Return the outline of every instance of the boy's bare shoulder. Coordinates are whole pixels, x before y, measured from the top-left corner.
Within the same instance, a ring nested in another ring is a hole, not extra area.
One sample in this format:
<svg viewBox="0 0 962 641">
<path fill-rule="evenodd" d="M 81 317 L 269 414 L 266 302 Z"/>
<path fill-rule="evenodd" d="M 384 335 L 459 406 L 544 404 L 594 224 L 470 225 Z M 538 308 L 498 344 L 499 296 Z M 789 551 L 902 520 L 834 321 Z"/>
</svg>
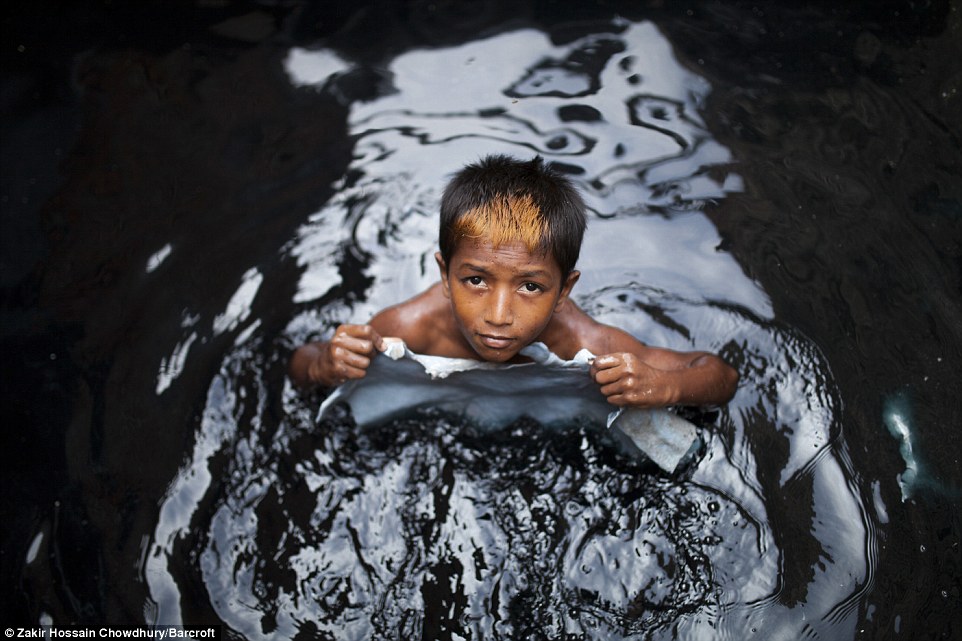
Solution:
<svg viewBox="0 0 962 641">
<path fill-rule="evenodd" d="M 415 352 L 428 352 L 432 336 L 436 336 L 444 326 L 444 320 L 449 312 L 449 304 L 443 294 L 440 283 L 436 283 L 424 291 L 405 301 L 384 309 L 372 318 L 370 324 L 380 335 L 400 338 Z"/>
<path fill-rule="evenodd" d="M 572 301 L 568 301 L 562 310 L 556 314 L 552 321 L 552 329 L 548 343 L 552 351 L 565 358 L 572 358 L 580 349 L 586 349 L 597 355 L 623 351 L 637 352 L 645 350 L 645 345 L 629 334 L 618 328 L 599 322 L 581 309 Z"/>
</svg>

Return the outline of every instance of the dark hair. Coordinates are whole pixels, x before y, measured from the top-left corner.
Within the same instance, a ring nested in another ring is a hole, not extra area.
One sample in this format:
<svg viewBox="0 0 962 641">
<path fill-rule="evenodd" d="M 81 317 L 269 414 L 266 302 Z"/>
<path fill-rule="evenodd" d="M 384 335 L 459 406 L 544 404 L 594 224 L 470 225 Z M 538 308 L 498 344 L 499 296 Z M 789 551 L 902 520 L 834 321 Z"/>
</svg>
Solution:
<svg viewBox="0 0 962 641">
<path fill-rule="evenodd" d="M 439 242 L 441 255 L 447 266 L 464 233 L 463 220 L 467 214 L 485 211 L 493 207 L 505 213 L 496 215 L 511 218 L 525 215 L 524 210 L 534 212 L 526 217 L 536 219 L 537 232 L 536 247 L 543 254 L 551 253 L 565 277 L 573 270 L 578 259 L 586 223 L 585 205 L 579 193 L 566 177 L 546 165 L 539 155 L 529 161 L 522 161 L 503 155 L 490 155 L 473 164 L 468 164 L 451 179 L 445 189 L 441 200 Z M 514 228 L 530 223 L 512 220 L 507 222 Z"/>
</svg>

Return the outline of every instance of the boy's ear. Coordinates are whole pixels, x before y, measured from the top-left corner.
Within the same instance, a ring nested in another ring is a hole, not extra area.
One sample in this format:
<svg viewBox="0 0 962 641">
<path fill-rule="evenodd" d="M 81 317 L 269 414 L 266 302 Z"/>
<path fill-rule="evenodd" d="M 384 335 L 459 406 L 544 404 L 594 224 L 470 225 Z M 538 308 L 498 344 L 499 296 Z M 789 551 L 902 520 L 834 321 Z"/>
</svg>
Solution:
<svg viewBox="0 0 962 641">
<path fill-rule="evenodd" d="M 435 258 L 439 268 L 443 294 L 446 298 L 450 298 L 450 290 L 447 278 L 448 269 L 440 251 L 435 253 Z"/>
<path fill-rule="evenodd" d="M 560 295 L 555 308 L 555 312 L 560 312 L 568 298 L 574 286 L 580 278 L 580 271 L 574 270 L 568 274 L 562 287 Z"/>
</svg>

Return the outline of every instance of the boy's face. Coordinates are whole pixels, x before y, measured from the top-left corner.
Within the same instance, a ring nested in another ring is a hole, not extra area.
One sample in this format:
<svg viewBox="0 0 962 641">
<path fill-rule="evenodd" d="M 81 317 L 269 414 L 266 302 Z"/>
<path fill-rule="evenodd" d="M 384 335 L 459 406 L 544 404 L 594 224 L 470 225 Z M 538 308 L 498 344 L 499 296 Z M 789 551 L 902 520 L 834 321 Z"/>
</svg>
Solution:
<svg viewBox="0 0 962 641">
<path fill-rule="evenodd" d="M 463 338 L 475 353 L 484 361 L 505 362 L 510 360 L 524 347 L 538 340 L 556 311 L 560 311 L 579 275 L 575 270 L 565 277 L 552 256 L 530 253 L 522 242 L 507 242 L 496 247 L 488 240 L 463 240 L 453 252 L 449 265 L 445 265 L 440 253 L 435 255 L 440 268 L 444 295 L 450 299 L 454 318 Z"/>
</svg>

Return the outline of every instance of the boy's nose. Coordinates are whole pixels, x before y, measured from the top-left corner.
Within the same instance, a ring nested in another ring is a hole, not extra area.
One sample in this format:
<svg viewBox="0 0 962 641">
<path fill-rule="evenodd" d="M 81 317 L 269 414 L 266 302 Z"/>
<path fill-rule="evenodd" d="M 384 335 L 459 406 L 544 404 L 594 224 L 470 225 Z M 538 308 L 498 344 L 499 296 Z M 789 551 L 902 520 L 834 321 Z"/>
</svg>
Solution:
<svg viewBox="0 0 962 641">
<path fill-rule="evenodd" d="M 486 307 L 484 320 L 489 324 L 497 326 L 503 326 L 510 325 L 513 321 L 513 312 L 511 308 L 511 293 L 506 291 L 494 292 L 490 300 L 490 304 Z"/>
</svg>

